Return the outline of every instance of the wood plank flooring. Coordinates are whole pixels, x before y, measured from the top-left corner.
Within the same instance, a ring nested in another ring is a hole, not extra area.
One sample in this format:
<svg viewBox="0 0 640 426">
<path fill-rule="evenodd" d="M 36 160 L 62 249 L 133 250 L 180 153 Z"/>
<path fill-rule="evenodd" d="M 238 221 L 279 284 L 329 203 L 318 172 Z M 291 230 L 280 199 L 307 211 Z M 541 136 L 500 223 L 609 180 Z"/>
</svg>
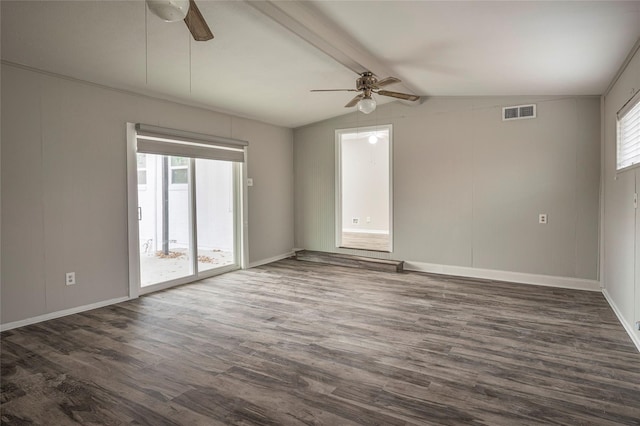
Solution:
<svg viewBox="0 0 640 426">
<path fill-rule="evenodd" d="M 384 273 L 290 260 L 285 260 L 249 270 L 235 272 L 119 304 L 1 333 L 1 424 L 12 425 L 132 424 L 145 425 L 449 425 L 524 425 L 547 424 L 586 425 L 640 425 L 640 356 L 600 293 L 405 273 Z"/>
</svg>

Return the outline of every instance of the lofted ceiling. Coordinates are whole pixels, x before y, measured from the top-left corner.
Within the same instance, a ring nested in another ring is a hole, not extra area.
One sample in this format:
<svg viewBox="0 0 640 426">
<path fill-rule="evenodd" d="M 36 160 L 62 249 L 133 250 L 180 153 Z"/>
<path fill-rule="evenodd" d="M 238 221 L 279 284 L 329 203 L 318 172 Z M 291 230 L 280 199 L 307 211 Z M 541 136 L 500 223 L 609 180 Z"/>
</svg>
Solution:
<svg viewBox="0 0 640 426">
<path fill-rule="evenodd" d="M 113 87 L 184 102 L 289 127 L 295 127 L 349 112 L 344 106 L 355 94 L 346 92 L 310 93 L 310 89 L 353 88 L 357 70 L 369 69 L 383 78 L 390 74 L 403 79 L 403 85 L 389 86 L 389 90 L 409 91 L 419 95 L 432 96 L 557 95 L 602 95 L 640 35 L 640 1 L 501 1 L 497 2 L 363 1 L 258 2 L 195 0 L 216 37 L 210 42 L 194 42 L 183 22 L 166 23 L 147 11 L 144 1 L 62 1 L 2 0 L 2 61 Z M 378 103 L 394 100 L 378 96 Z"/>
</svg>

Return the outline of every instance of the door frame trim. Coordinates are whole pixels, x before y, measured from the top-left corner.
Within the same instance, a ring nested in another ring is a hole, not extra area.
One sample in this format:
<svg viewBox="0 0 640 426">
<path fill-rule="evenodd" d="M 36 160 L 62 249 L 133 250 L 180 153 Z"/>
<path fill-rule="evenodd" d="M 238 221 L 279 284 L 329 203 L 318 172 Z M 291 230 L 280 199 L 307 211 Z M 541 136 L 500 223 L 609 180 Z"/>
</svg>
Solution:
<svg viewBox="0 0 640 426">
<path fill-rule="evenodd" d="M 129 298 L 133 299 L 140 296 L 140 263 L 139 254 L 137 249 L 139 244 L 139 231 L 137 210 L 138 202 L 137 179 L 137 160 L 136 156 L 137 150 L 135 123 L 126 123 L 127 145 L 127 180 L 128 206 L 127 211 L 128 247 L 129 285 Z"/>
<path fill-rule="evenodd" d="M 368 126 L 364 126 L 352 128 L 335 129 L 335 140 L 334 144 L 335 150 L 335 213 L 335 237 L 334 246 L 338 249 L 362 250 L 375 251 L 385 253 L 393 253 L 394 247 L 394 202 L 394 158 L 393 154 L 394 150 L 393 139 L 393 123 Z M 342 170 L 341 139 L 343 134 L 376 131 L 383 129 L 388 130 L 389 136 L 388 161 L 388 172 L 389 192 L 388 196 L 389 234 L 389 249 L 384 251 L 358 248 L 348 247 L 342 246 Z"/>
<path fill-rule="evenodd" d="M 236 263 L 207 271 L 203 274 L 198 274 L 196 270 L 197 266 L 196 255 L 193 260 L 193 271 L 191 275 L 160 283 L 142 287 L 140 281 L 140 263 L 139 242 L 137 168 L 137 151 L 136 124 L 128 122 L 126 126 L 127 150 L 126 156 L 127 162 L 127 217 L 129 280 L 129 299 L 135 299 L 142 295 L 180 285 L 212 277 L 224 273 L 248 267 L 248 196 L 246 187 L 247 173 L 248 149 L 244 146 L 244 163 L 233 162 L 233 180 L 235 217 L 234 218 L 234 250 L 235 262 Z M 192 222 L 192 218 L 195 214 L 195 168 L 190 166 L 191 172 L 190 177 L 193 183 L 189 192 L 189 203 L 193 214 L 190 215 L 190 237 L 193 242 L 197 243 L 197 224 Z M 197 254 L 197 245 L 196 244 L 195 250 Z"/>
</svg>

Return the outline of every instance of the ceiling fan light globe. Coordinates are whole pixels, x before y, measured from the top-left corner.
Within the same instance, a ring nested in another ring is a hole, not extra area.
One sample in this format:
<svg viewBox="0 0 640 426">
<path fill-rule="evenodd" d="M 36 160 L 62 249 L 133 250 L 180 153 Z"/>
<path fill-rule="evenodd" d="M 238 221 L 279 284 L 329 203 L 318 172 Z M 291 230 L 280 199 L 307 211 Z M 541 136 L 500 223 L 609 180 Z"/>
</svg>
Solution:
<svg viewBox="0 0 640 426">
<path fill-rule="evenodd" d="M 365 97 L 358 102 L 357 107 L 358 111 L 359 111 L 365 114 L 369 114 L 374 111 L 375 111 L 376 107 L 376 103 L 374 99 L 370 97 Z"/>
<path fill-rule="evenodd" d="M 189 0 L 145 0 L 151 12 L 166 22 L 175 22 L 183 20 L 187 15 L 189 8 Z"/>
</svg>

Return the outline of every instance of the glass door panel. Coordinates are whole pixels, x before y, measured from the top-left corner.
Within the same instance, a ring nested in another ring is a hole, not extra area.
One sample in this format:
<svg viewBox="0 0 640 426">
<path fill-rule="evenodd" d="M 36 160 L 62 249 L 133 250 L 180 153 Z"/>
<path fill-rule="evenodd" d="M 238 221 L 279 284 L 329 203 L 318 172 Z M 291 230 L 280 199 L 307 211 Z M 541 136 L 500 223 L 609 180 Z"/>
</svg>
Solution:
<svg viewBox="0 0 640 426">
<path fill-rule="evenodd" d="M 236 264 L 235 235 L 235 208 L 233 163 L 226 161 L 195 159 L 196 199 L 197 247 L 197 263 L 198 273 L 202 274 L 217 268 Z"/>
<path fill-rule="evenodd" d="M 193 244 L 191 201 L 191 162 L 189 158 L 138 153 L 138 210 L 140 253 L 140 275 L 142 287 L 176 280 L 194 275 Z"/>
</svg>

